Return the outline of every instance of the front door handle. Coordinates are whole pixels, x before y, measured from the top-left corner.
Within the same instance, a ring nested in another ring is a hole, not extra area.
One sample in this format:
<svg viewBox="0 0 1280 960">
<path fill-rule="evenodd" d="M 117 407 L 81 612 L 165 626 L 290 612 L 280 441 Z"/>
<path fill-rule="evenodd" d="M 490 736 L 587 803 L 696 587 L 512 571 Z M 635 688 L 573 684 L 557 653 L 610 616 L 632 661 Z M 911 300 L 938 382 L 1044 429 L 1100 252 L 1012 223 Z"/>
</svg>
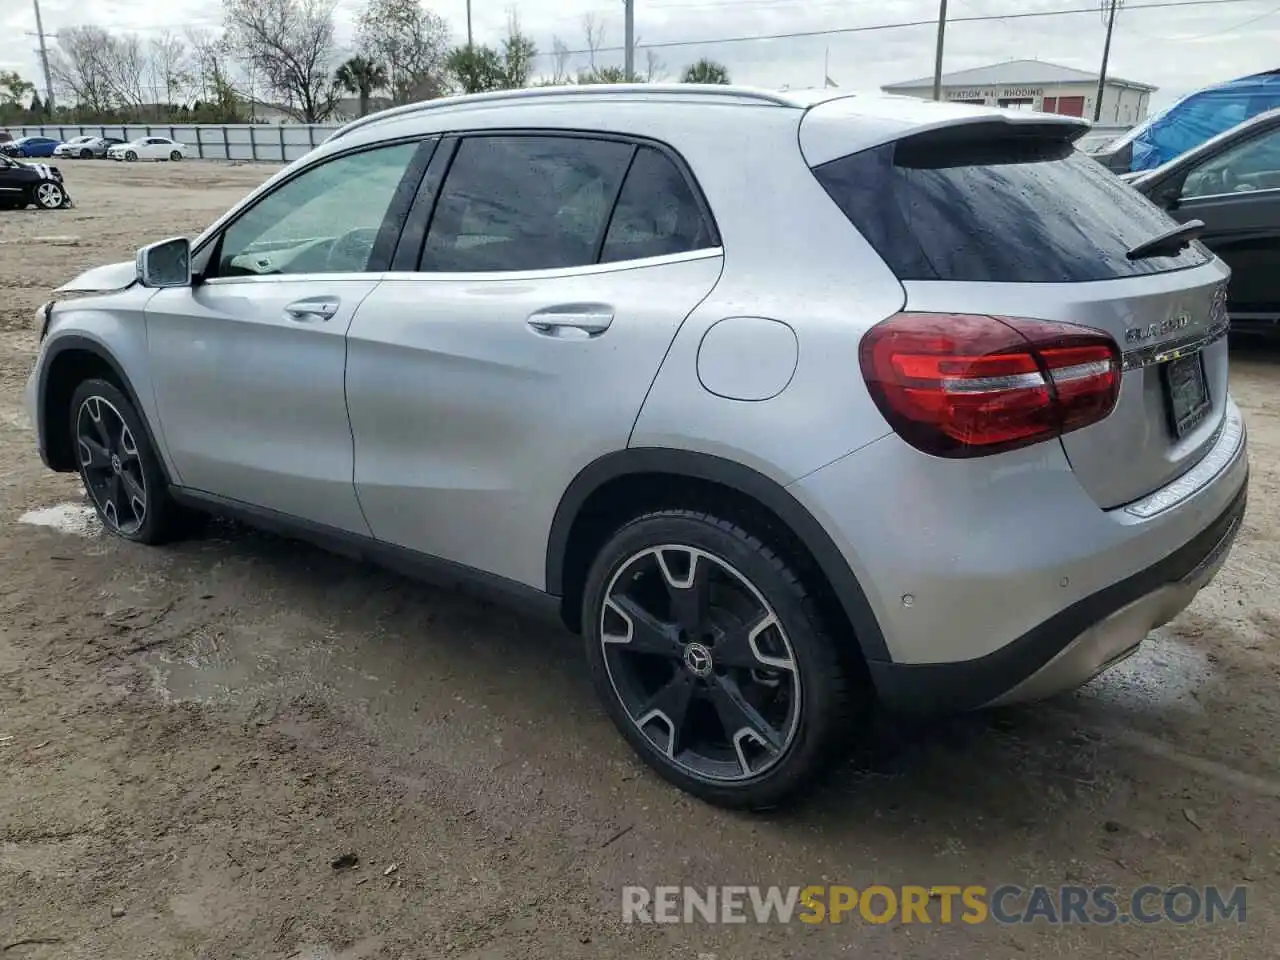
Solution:
<svg viewBox="0 0 1280 960">
<path fill-rule="evenodd" d="M 290 304 L 284 308 L 285 318 L 295 322 L 305 322 L 326 321 L 332 318 L 339 310 L 339 301 L 335 299 L 317 298 L 297 301 Z"/>
<path fill-rule="evenodd" d="M 576 335 L 591 337 L 599 336 L 608 330 L 614 318 L 613 309 L 603 306 L 594 305 L 580 309 L 554 308 L 536 312 L 527 319 L 528 325 L 540 334 L 555 336 Z"/>
</svg>

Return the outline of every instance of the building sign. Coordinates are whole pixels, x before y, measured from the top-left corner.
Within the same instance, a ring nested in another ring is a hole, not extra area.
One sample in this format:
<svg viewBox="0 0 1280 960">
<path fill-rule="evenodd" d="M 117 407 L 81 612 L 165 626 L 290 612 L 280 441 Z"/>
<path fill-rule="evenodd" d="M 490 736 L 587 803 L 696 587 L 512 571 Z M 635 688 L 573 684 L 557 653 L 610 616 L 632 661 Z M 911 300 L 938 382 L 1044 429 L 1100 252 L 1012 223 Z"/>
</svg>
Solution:
<svg viewBox="0 0 1280 960">
<path fill-rule="evenodd" d="M 1043 87 L 987 87 L 985 88 L 950 89 L 945 92 L 948 100 L 983 100 L 991 98 L 998 99 L 1031 99 L 1043 97 Z"/>
</svg>

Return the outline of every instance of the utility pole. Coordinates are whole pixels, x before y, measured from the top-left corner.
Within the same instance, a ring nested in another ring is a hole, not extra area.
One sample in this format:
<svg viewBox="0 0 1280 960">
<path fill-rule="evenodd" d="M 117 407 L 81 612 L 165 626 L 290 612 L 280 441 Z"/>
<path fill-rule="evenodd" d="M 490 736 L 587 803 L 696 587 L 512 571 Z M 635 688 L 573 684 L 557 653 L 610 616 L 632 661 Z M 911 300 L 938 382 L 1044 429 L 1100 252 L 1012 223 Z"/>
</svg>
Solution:
<svg viewBox="0 0 1280 960">
<path fill-rule="evenodd" d="M 472 11 L 471 0 L 467 0 L 466 5 L 467 42 L 468 49 L 473 46 L 472 21 Z"/>
<path fill-rule="evenodd" d="M 634 82 L 635 76 L 634 70 L 635 50 L 634 11 L 634 0 L 623 0 L 625 13 L 624 18 L 625 78 L 627 82 Z"/>
<path fill-rule="evenodd" d="M 39 40 L 39 50 L 46 89 L 45 106 L 51 111 L 54 106 L 54 91 L 52 85 L 47 46 L 46 36 L 43 28 L 39 0 L 33 0 L 35 14 L 37 35 Z"/>
<path fill-rule="evenodd" d="M 1093 121 L 1097 123 L 1101 115 L 1109 54 L 1117 9 L 1123 0 L 1102 0 L 1104 13 L 1106 14 L 1106 33 L 1104 47 L 1095 100 L 1093 115 Z"/>
<path fill-rule="evenodd" d="M 937 31 L 933 91 L 933 101 L 941 101 L 941 82 L 943 58 L 945 30 L 947 11 L 947 0 L 940 0 L 940 8 Z"/>
</svg>

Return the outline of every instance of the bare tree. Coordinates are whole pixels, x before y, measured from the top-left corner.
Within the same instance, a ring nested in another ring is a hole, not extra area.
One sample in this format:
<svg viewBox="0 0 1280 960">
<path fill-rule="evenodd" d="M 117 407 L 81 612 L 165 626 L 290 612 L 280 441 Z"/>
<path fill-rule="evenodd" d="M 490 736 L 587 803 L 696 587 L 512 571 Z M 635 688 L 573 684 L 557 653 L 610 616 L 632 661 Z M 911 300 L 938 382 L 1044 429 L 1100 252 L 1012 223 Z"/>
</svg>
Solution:
<svg viewBox="0 0 1280 960">
<path fill-rule="evenodd" d="M 661 80 L 666 75 L 666 64 L 658 54 L 652 48 L 645 48 L 645 81 L 651 83 Z"/>
<path fill-rule="evenodd" d="M 553 70 L 550 82 L 554 85 L 561 85 L 571 82 L 569 70 L 569 64 L 571 53 L 566 43 L 558 36 L 553 36 L 552 43 L 552 56 Z"/>
<path fill-rule="evenodd" d="M 190 48 L 201 118 L 210 122 L 240 122 L 244 119 L 240 109 L 244 98 L 240 97 L 233 84 L 230 54 L 225 35 L 204 28 L 189 28 L 186 33 Z M 250 73 L 249 100 L 252 105 L 253 85 Z"/>
<path fill-rule="evenodd" d="M 266 89 L 280 100 L 280 104 L 293 118 L 306 123 L 322 122 L 331 115 L 342 94 L 333 81 L 336 52 L 333 16 L 335 0 L 224 0 L 224 14 L 229 48 L 244 66 L 262 75 Z"/>
<path fill-rule="evenodd" d="M 150 83 L 153 98 L 168 104 L 187 103 L 192 83 L 191 59 L 187 46 L 182 39 L 168 30 L 163 30 L 150 41 Z"/>
<path fill-rule="evenodd" d="M 586 12 L 582 18 L 582 22 L 589 59 L 589 72 L 595 72 L 597 66 L 596 57 L 598 50 L 603 46 L 606 29 L 606 25 L 602 20 L 598 20 L 595 12 Z"/>
<path fill-rule="evenodd" d="M 85 110 L 100 113 L 111 110 L 114 105 L 114 91 L 111 77 L 112 37 L 105 29 L 95 26 L 79 26 L 61 29 L 57 35 L 56 48 L 50 51 L 50 71 L 59 95 L 66 101 L 73 102 Z"/>
<path fill-rule="evenodd" d="M 442 17 L 420 6 L 418 0 L 369 0 L 368 5 L 357 19 L 357 45 L 362 55 L 385 68 L 393 101 L 399 103 L 439 96 L 445 91 L 448 82 L 445 61 L 450 51 L 450 34 L 447 22 Z"/>
<path fill-rule="evenodd" d="M 112 96 L 116 106 L 138 113 L 145 104 L 151 102 L 145 89 L 147 76 L 149 72 L 149 61 L 146 47 L 136 34 L 124 34 L 117 36 L 108 35 L 107 55 L 105 63 Z"/>
</svg>

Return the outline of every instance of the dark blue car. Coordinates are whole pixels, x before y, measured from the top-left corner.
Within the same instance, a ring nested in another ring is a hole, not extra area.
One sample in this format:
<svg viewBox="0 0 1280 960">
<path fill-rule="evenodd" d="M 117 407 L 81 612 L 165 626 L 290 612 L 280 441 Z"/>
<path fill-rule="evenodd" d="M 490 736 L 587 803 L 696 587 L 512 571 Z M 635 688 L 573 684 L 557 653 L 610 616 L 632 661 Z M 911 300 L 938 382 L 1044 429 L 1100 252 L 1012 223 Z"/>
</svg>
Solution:
<svg viewBox="0 0 1280 960">
<path fill-rule="evenodd" d="M 33 158 L 44 157 L 52 157 L 55 148 L 62 142 L 53 138 L 41 136 L 28 136 L 0 145 L 0 151 L 9 156 Z"/>
</svg>

